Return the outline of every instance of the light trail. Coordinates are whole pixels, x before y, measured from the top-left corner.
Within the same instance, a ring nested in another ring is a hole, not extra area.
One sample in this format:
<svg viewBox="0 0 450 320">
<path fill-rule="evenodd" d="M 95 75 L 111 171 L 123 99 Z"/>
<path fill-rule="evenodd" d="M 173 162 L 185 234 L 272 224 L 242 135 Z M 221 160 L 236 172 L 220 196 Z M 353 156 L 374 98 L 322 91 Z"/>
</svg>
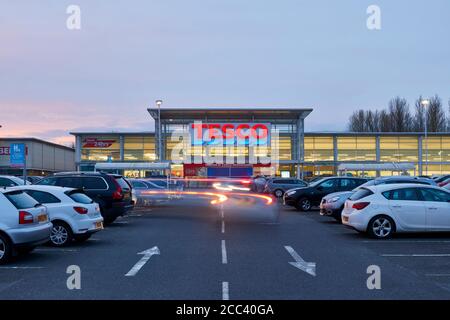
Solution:
<svg viewBox="0 0 450 320">
<path fill-rule="evenodd" d="M 224 202 L 228 200 L 228 198 L 226 195 L 219 193 L 208 192 L 192 191 L 169 191 L 167 190 L 155 191 L 151 190 L 153 191 L 143 191 L 142 194 L 147 195 L 167 194 L 168 195 L 194 195 L 201 196 L 214 197 L 217 199 L 214 199 L 209 203 L 214 204 L 219 204 Z"/>
</svg>

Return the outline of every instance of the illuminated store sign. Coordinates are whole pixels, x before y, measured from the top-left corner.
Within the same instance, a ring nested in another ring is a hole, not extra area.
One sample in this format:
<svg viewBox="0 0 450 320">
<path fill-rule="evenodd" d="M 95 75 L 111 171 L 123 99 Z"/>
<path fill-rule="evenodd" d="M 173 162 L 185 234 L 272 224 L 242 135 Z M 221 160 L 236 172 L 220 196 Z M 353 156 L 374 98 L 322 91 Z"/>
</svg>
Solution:
<svg viewBox="0 0 450 320">
<path fill-rule="evenodd" d="M 207 123 L 195 122 L 190 125 L 190 133 L 192 145 L 197 146 L 203 145 L 230 146 L 236 145 L 247 146 L 270 146 L 270 141 L 271 123 Z"/>
</svg>

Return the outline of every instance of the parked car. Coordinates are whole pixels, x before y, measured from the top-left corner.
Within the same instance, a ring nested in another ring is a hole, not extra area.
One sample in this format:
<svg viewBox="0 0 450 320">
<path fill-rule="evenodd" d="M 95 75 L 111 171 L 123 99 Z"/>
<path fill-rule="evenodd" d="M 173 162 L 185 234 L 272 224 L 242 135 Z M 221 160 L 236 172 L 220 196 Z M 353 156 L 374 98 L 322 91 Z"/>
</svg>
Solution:
<svg viewBox="0 0 450 320">
<path fill-rule="evenodd" d="M 350 191 L 369 180 L 365 178 L 345 177 L 330 177 L 328 178 L 323 178 L 312 183 L 305 187 L 289 190 L 284 194 L 283 202 L 285 205 L 294 206 L 297 210 L 308 211 L 314 206 L 318 206 L 320 203 L 323 197 L 331 193 L 342 191 Z"/>
<path fill-rule="evenodd" d="M 412 184 L 397 184 L 391 185 L 387 184 L 385 185 L 371 186 L 362 188 L 353 194 L 346 202 L 342 215 L 343 224 L 351 227 L 361 232 L 367 233 L 372 237 L 380 239 L 385 239 L 390 237 L 396 232 L 417 232 L 450 231 L 450 192 L 435 186 Z"/>
<path fill-rule="evenodd" d="M 45 177 L 42 176 L 27 176 L 27 180 L 32 184 L 36 184 L 39 181 Z"/>
<path fill-rule="evenodd" d="M 382 177 L 371 180 L 359 186 L 351 191 L 337 192 L 326 195 L 321 201 L 320 206 L 320 214 L 324 216 L 330 216 L 334 217 L 337 221 L 341 222 L 341 214 L 344 207 L 345 201 L 355 192 L 361 187 L 386 184 L 411 183 L 415 183 L 429 185 L 437 185 L 433 180 L 426 178 L 413 177 L 403 176 L 396 176 L 394 177 Z"/>
<path fill-rule="evenodd" d="M 444 175 L 440 176 L 433 178 L 436 183 L 438 184 L 448 179 L 450 179 L 450 175 Z"/>
<path fill-rule="evenodd" d="M 438 186 L 443 187 L 444 187 L 449 184 L 450 184 L 450 177 L 446 179 L 441 181 L 441 182 L 438 183 Z"/>
<path fill-rule="evenodd" d="M 299 179 L 291 178 L 269 178 L 266 183 L 263 192 L 266 193 L 272 194 L 277 197 L 280 198 L 283 196 L 286 191 L 295 188 L 306 187 L 308 184 L 304 181 Z"/>
<path fill-rule="evenodd" d="M 25 184 L 23 179 L 18 177 L 5 175 L 0 175 L 0 187 L 12 187 L 16 186 L 23 185 Z M 30 184 L 28 181 L 27 184 Z"/>
<path fill-rule="evenodd" d="M 69 245 L 74 240 L 78 242 L 82 242 L 88 240 L 92 234 L 97 232 L 103 229 L 103 219 L 100 213 L 100 207 L 81 190 L 70 188 L 40 185 L 33 185 L 29 186 L 23 186 L 12 188 L 14 190 L 20 190 L 25 192 L 39 203 L 44 205 L 47 209 L 49 217 L 53 225 L 49 243 L 54 246 L 60 247 Z"/>
<path fill-rule="evenodd" d="M 48 218 L 47 209 L 21 190 L 0 189 L 0 264 L 7 263 L 11 257 L 21 253 L 31 252 L 37 245 L 45 243 L 49 240 L 52 227 L 52 224 Z"/>
<path fill-rule="evenodd" d="M 130 184 L 120 175 L 111 174 L 100 172 L 71 172 L 67 173 L 59 173 L 45 178 L 38 182 L 37 185 L 46 185 L 57 186 L 81 189 L 95 202 L 99 204 L 101 213 L 104 219 L 104 224 L 109 224 L 115 221 L 117 217 L 125 215 L 128 211 L 133 209 L 132 188 Z"/>
<path fill-rule="evenodd" d="M 145 191 L 163 191 L 168 189 L 156 184 L 152 181 L 145 180 L 141 179 L 129 179 L 134 191 L 136 196 L 136 201 L 135 206 L 147 206 L 155 202 L 166 200 L 168 200 L 168 195 L 163 193 L 159 194 L 150 194 Z"/>
</svg>

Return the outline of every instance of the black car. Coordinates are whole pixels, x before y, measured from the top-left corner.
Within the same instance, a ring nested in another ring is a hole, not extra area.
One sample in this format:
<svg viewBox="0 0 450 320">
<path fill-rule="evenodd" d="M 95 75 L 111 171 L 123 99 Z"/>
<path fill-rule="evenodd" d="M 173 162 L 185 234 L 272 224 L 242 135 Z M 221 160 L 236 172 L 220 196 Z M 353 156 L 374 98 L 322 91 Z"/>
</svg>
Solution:
<svg viewBox="0 0 450 320">
<path fill-rule="evenodd" d="M 52 176 L 47 177 L 39 181 L 36 185 L 50 185 L 83 189 L 87 195 L 99 204 L 101 212 L 105 224 L 109 224 L 115 221 L 117 217 L 125 215 L 128 211 L 133 209 L 134 205 L 132 199 L 132 186 L 120 175 L 111 174 L 99 172 L 75 172 L 73 173 L 58 173 Z"/>
<path fill-rule="evenodd" d="M 344 191 L 349 191 L 368 181 L 369 179 L 352 177 L 330 177 L 326 178 L 323 178 L 310 184 L 306 187 L 293 189 L 288 191 L 284 194 L 283 201 L 284 205 L 294 206 L 297 210 L 308 211 L 314 206 L 318 206 L 322 198 L 330 193 Z"/>
</svg>

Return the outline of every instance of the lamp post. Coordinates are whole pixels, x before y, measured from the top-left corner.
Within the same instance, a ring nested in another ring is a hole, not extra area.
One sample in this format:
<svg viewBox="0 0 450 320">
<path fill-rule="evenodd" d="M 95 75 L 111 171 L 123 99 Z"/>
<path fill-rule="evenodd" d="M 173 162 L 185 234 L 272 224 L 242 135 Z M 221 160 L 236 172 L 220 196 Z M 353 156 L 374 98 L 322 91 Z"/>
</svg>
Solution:
<svg viewBox="0 0 450 320">
<path fill-rule="evenodd" d="M 163 102 L 162 100 L 156 100 L 156 104 L 158 108 L 158 158 L 159 162 L 162 162 L 162 144 L 161 119 L 161 106 Z"/>
<path fill-rule="evenodd" d="M 422 99 L 420 102 L 421 106 L 424 108 L 425 112 L 425 121 L 424 126 L 426 143 L 425 146 L 425 150 L 426 156 L 425 154 L 426 174 L 424 175 L 428 175 L 428 134 L 427 130 L 428 114 L 428 110 L 427 108 L 430 104 L 430 100 L 426 99 Z"/>
</svg>

